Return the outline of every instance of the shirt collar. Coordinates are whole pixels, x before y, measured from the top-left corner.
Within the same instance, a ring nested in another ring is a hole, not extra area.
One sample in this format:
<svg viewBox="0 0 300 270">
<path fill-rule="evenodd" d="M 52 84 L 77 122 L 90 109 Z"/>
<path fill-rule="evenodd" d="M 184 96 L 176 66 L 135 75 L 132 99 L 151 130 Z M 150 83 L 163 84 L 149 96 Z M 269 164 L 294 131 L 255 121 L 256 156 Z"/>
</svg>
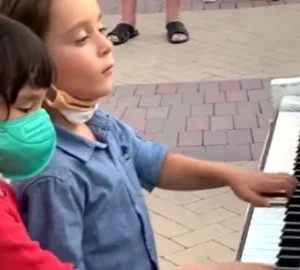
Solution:
<svg viewBox="0 0 300 270">
<path fill-rule="evenodd" d="M 95 142 L 81 137 L 77 135 L 65 128 L 59 125 L 55 125 L 57 136 L 57 147 L 61 149 L 65 152 L 82 161 L 83 162 L 87 162 L 91 157 L 96 148 L 101 148 L 103 149 L 107 147 L 107 138 L 111 125 L 111 119 L 108 114 L 101 111 L 96 111 L 94 115 L 91 120 L 87 123 L 93 131 L 95 135 L 99 140 Z"/>
</svg>

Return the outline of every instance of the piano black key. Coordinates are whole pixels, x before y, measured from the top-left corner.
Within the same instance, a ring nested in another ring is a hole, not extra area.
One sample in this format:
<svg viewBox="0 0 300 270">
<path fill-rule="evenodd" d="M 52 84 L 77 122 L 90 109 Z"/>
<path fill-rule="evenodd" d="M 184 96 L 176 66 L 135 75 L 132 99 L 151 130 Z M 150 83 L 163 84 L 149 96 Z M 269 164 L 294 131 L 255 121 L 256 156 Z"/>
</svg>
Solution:
<svg viewBox="0 0 300 270">
<path fill-rule="evenodd" d="M 300 224 L 294 224 L 286 223 L 283 228 L 282 231 L 285 230 L 300 230 Z"/>
<path fill-rule="evenodd" d="M 284 222 L 289 223 L 299 223 L 300 225 L 300 214 L 299 212 L 289 211 L 288 211 L 285 218 L 284 217 Z"/>
<path fill-rule="evenodd" d="M 298 236 L 299 238 L 300 234 L 300 231 L 298 230 L 284 230 L 282 233 L 282 238 L 283 236 L 292 237 L 296 237 Z"/>
<path fill-rule="evenodd" d="M 293 205 L 287 205 L 287 207 L 285 213 L 286 214 L 288 214 L 290 212 L 300 212 L 300 205 L 296 205 L 292 204 Z"/>
<path fill-rule="evenodd" d="M 289 250 L 283 248 L 283 250 L 282 248 L 278 254 L 277 253 L 277 258 L 279 258 L 281 256 L 300 256 L 299 250 L 293 250 L 289 249 Z"/>
<path fill-rule="evenodd" d="M 276 265 L 279 267 L 297 268 L 299 269 L 300 263 L 300 258 L 296 259 L 285 257 L 279 257 L 278 261 Z"/>
<path fill-rule="evenodd" d="M 275 270 L 299 270 L 299 267 L 292 267 L 294 268 L 290 267 L 275 267 Z"/>
<path fill-rule="evenodd" d="M 293 237 L 286 236 L 282 236 L 279 245 L 281 247 L 298 248 L 300 249 L 300 237 L 296 237 L 292 236 Z"/>
</svg>

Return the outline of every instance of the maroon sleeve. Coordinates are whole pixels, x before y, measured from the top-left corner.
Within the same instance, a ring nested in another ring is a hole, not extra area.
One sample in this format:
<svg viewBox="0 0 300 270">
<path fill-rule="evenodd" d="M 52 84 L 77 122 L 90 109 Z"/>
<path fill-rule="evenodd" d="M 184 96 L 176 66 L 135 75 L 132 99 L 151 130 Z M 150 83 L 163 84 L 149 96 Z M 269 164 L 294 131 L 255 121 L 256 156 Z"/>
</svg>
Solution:
<svg viewBox="0 0 300 270">
<path fill-rule="evenodd" d="M 10 186 L 9 188 L 5 185 L 0 185 L 4 190 L 6 197 L 0 199 L 0 269 L 11 270 L 72 270 L 74 269 L 71 264 L 62 263 L 52 254 L 48 251 L 42 250 L 38 243 L 31 240 L 20 218 L 14 198 Z"/>
</svg>

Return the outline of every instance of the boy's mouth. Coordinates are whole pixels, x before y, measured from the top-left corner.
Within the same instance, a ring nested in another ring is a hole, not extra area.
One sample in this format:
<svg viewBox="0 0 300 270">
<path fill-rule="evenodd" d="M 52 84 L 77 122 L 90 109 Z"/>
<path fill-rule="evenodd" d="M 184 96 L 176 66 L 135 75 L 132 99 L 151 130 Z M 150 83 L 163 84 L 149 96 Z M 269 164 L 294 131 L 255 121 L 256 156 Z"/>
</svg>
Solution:
<svg viewBox="0 0 300 270">
<path fill-rule="evenodd" d="M 113 69 L 114 65 L 115 64 L 112 64 L 108 66 L 103 70 L 102 74 L 104 74 L 111 73 Z"/>
</svg>

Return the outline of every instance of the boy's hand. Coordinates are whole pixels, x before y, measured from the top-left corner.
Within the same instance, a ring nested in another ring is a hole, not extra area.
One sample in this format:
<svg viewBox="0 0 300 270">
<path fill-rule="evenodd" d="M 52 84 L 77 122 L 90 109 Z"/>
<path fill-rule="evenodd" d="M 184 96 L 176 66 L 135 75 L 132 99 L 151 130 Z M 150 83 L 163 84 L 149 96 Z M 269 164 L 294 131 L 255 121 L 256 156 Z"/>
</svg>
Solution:
<svg viewBox="0 0 300 270">
<path fill-rule="evenodd" d="M 273 173 L 275 174 L 260 172 L 262 171 L 254 171 L 240 170 L 238 169 L 235 174 L 233 174 L 229 183 L 232 189 L 238 197 L 250 203 L 255 206 L 265 207 L 270 205 L 270 195 L 278 193 L 282 194 L 282 198 L 283 196 L 290 197 L 295 189 L 298 181 L 291 176 L 283 173 Z"/>
<path fill-rule="evenodd" d="M 188 264 L 178 267 L 177 270 L 274 270 L 275 268 L 274 266 L 270 265 L 255 263 L 248 263 L 234 262 L 231 262 L 227 263 L 223 263 L 215 265 L 204 265 Z"/>
</svg>

